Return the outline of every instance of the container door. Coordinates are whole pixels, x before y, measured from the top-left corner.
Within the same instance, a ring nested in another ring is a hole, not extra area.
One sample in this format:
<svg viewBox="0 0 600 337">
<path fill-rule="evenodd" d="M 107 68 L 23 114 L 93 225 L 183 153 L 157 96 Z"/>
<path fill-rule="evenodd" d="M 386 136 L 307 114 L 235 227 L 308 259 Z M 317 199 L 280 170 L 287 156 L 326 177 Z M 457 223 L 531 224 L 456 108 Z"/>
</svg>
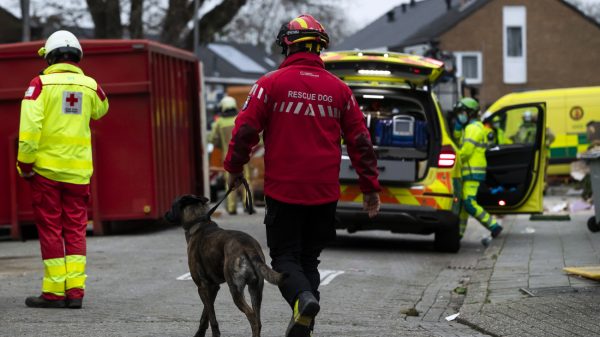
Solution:
<svg viewBox="0 0 600 337">
<path fill-rule="evenodd" d="M 477 198 L 478 202 L 491 213 L 505 214 L 510 213 L 537 213 L 543 211 L 543 192 L 549 147 L 546 143 L 546 103 L 529 103 L 506 107 L 494 113 L 483 122 L 489 129 L 488 138 L 486 181 L 480 185 Z"/>
</svg>

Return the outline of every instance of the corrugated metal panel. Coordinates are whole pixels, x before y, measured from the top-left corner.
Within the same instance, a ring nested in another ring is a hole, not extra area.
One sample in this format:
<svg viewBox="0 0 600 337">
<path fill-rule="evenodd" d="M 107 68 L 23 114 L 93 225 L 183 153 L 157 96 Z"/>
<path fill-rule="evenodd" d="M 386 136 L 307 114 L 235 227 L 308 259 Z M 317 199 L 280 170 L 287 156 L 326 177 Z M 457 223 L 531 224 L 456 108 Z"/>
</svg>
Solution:
<svg viewBox="0 0 600 337">
<path fill-rule="evenodd" d="M 108 115 L 99 121 L 92 122 L 95 164 L 94 182 L 98 219 L 111 221 L 149 219 L 159 219 L 170 206 L 173 199 L 178 195 L 186 193 L 202 194 L 206 184 L 202 170 L 205 155 L 201 145 L 202 135 L 199 94 L 199 65 L 193 54 L 175 48 L 144 40 L 83 40 L 84 58 L 81 65 L 85 73 L 95 78 L 102 86 L 109 97 L 110 107 Z M 0 126 L 0 148 L 4 151 L 14 144 L 18 129 L 20 100 L 29 82 L 46 64 L 35 54 L 42 41 L 27 43 L 0 46 L 0 67 L 5 77 L 12 80 L 0 82 L 0 118 L 4 119 Z M 0 158 L 0 225 L 9 223 L 12 216 L 10 186 L 17 191 L 18 222 L 31 222 L 33 217 L 28 186 L 22 179 L 11 180 L 9 173 L 14 169 L 14 151 Z"/>
</svg>

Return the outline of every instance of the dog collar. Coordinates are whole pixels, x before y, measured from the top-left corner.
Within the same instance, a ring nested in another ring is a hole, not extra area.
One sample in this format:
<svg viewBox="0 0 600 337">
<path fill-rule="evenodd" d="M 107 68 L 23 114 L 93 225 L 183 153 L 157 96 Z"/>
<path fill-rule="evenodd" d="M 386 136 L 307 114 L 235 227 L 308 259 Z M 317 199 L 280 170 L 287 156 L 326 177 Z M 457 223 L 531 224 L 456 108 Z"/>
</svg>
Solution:
<svg viewBox="0 0 600 337">
<path fill-rule="evenodd" d="M 203 222 L 199 222 L 193 225 L 188 231 L 190 235 L 193 235 L 194 234 L 201 229 L 201 228 L 205 230 L 209 229 L 218 228 L 218 226 L 215 222 L 211 221 L 210 222 L 206 224 L 203 226 L 201 226 Z"/>
<path fill-rule="evenodd" d="M 200 229 L 200 223 L 197 223 L 191 227 L 189 231 L 190 235 L 194 235 L 193 234 Z"/>
</svg>

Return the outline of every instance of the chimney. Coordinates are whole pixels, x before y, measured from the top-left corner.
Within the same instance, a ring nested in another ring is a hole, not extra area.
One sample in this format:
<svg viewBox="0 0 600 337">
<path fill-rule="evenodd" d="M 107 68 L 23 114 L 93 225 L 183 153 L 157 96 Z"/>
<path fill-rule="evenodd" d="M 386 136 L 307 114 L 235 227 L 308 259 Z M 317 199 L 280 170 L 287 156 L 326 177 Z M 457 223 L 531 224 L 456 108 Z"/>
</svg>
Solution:
<svg viewBox="0 0 600 337">
<path fill-rule="evenodd" d="M 404 3 L 400 5 L 402 6 L 401 7 L 402 13 L 406 13 L 407 9 L 407 5 Z"/>
<path fill-rule="evenodd" d="M 451 10 L 452 4 L 452 0 L 446 0 L 447 9 L 448 11 Z"/>
<path fill-rule="evenodd" d="M 387 17 L 387 21 L 390 22 L 394 22 L 395 20 L 395 12 L 393 8 L 391 11 L 390 9 L 390 11 L 386 13 Z"/>
</svg>

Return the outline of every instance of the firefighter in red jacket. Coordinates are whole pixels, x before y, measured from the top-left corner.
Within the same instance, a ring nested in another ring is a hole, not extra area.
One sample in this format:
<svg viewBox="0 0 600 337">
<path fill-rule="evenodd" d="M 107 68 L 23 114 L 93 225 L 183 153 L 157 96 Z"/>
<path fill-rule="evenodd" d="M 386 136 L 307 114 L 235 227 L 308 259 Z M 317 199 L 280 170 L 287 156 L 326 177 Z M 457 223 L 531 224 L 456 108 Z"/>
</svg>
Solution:
<svg viewBox="0 0 600 337">
<path fill-rule="evenodd" d="M 324 65 L 319 55 L 321 50 L 328 46 L 329 38 L 321 24 L 310 15 L 302 15 L 282 26 L 276 40 L 286 57 L 279 69 L 261 77 L 253 87 L 236 121 L 224 166 L 231 173 L 229 187 L 239 186 L 244 164 L 248 162 L 252 147 L 259 141 L 259 133 L 263 132 L 265 151 L 265 185 L 266 207 L 265 224 L 273 269 L 290 275 L 279 289 L 294 312 L 285 336 L 309 336 L 314 326 L 314 318 L 320 309 L 318 288 L 320 281 L 318 257 L 327 242 L 335 238 L 334 220 L 337 202 L 340 195 L 339 174 L 341 158 L 341 137 L 345 141 L 363 193 L 363 205 L 369 216 L 374 217 L 378 212 L 380 203 L 377 164 L 369 133 L 364 122 L 363 115 L 351 91 L 346 84 L 324 69 Z"/>
<path fill-rule="evenodd" d="M 100 87 L 92 77 L 85 76 L 77 64 L 84 54 L 78 40 L 72 33 L 63 30 L 52 33 L 39 53 L 50 64 L 41 74 L 33 79 L 24 96 L 21 107 L 17 169 L 20 175 L 30 182 L 35 221 L 38 230 L 44 269 L 41 297 L 27 297 L 26 306 L 46 308 L 81 308 L 85 285 L 86 250 L 87 202 L 90 194 L 89 183 L 93 171 L 91 141 L 90 119 L 99 119 L 108 112 L 108 100 Z"/>
</svg>

